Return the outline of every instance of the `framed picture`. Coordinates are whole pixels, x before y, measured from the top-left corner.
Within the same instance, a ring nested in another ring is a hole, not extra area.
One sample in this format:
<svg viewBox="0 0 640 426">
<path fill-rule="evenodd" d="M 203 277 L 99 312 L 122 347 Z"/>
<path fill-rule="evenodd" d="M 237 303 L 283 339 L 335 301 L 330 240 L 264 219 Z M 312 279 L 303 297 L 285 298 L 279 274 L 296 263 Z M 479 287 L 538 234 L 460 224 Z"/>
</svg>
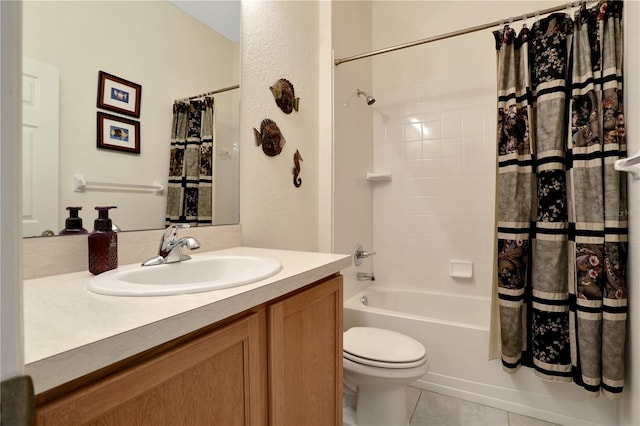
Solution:
<svg viewBox="0 0 640 426">
<path fill-rule="evenodd" d="M 135 117 L 140 117 L 141 89 L 141 85 L 134 83 L 101 71 L 99 71 L 98 96 L 97 103 L 97 107 Z"/>
<path fill-rule="evenodd" d="M 97 112 L 97 147 L 99 148 L 116 150 L 139 154 L 140 152 L 140 122 L 100 112 Z"/>
</svg>

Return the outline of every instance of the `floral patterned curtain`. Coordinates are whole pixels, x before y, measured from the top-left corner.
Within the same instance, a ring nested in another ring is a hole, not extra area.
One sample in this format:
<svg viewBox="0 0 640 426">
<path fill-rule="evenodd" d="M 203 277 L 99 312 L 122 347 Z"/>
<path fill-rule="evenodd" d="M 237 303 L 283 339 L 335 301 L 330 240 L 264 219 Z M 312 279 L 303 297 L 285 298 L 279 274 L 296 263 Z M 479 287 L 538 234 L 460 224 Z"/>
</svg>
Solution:
<svg viewBox="0 0 640 426">
<path fill-rule="evenodd" d="M 214 138 L 214 101 L 212 97 L 207 97 L 203 100 L 196 100 L 188 103 L 176 102 L 173 107 L 173 115 L 168 187 L 167 192 L 166 226 L 175 223 L 188 223 L 194 226 L 212 224 L 212 182 Z"/>
<path fill-rule="evenodd" d="M 627 290 L 625 276 L 627 237 L 626 177 L 612 169 L 615 160 L 626 155 L 622 94 L 622 1 L 601 1 L 596 7 L 588 9 L 583 5 L 573 19 L 567 14 L 557 13 L 535 22 L 530 31 L 526 27 L 517 35 L 510 27 L 494 32 L 498 59 L 498 145 L 497 274 L 503 369 L 513 373 L 523 365 L 532 367 L 537 375 L 552 381 L 573 381 L 592 394 L 604 393 L 613 398 L 620 396 L 623 389 L 625 332 L 627 308 Z"/>
</svg>

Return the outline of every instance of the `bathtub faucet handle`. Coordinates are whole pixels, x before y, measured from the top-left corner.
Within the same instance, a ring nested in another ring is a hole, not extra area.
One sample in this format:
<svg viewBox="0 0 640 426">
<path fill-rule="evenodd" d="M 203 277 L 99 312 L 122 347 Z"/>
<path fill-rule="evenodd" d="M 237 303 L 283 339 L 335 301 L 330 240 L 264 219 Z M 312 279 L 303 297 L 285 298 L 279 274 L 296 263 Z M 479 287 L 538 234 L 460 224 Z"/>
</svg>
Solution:
<svg viewBox="0 0 640 426">
<path fill-rule="evenodd" d="M 361 244 L 357 244 L 355 248 L 353 258 L 354 258 L 354 262 L 356 266 L 360 266 L 362 262 L 362 259 L 368 258 L 368 257 L 377 254 L 374 252 L 369 252 L 364 250 L 362 245 Z"/>
</svg>

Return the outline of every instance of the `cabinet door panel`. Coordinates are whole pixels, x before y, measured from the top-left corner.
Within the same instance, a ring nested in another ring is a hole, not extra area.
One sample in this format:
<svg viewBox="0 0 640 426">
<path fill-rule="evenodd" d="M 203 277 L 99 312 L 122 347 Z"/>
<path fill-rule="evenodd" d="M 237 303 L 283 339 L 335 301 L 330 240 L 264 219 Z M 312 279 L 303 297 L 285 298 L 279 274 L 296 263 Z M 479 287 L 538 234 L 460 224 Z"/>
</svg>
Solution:
<svg viewBox="0 0 640 426">
<path fill-rule="evenodd" d="M 270 423 L 277 426 L 296 425 L 339 425 L 342 421 L 342 277 L 339 276 L 269 306 Z"/>
<path fill-rule="evenodd" d="M 47 425 L 244 425 L 265 424 L 262 382 L 260 378 L 261 361 L 260 336 L 260 315 L 255 313 L 229 325 L 197 338 L 141 364 L 97 382 L 46 405 L 38 410 L 36 424 Z"/>
</svg>

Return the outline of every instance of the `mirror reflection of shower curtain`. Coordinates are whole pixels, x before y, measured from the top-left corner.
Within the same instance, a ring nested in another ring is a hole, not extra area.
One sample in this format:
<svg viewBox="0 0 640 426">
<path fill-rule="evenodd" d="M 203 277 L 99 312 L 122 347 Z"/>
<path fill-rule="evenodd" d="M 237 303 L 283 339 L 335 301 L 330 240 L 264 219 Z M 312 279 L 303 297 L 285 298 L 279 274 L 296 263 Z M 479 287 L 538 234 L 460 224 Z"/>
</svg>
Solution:
<svg viewBox="0 0 640 426">
<path fill-rule="evenodd" d="M 623 389 L 625 332 L 627 313 L 627 287 L 625 278 L 627 243 L 626 175 L 613 169 L 615 160 L 626 155 L 622 92 L 622 1 L 604 1 L 593 8 L 582 7 L 573 20 L 566 14 L 556 13 L 536 22 L 529 32 L 525 26 L 518 36 L 510 27 L 494 32 L 498 51 L 498 129 L 497 276 L 503 369 L 513 373 L 522 365 L 534 368 L 535 373 L 547 380 L 575 382 L 593 396 L 601 392 L 611 398 L 621 397 Z"/>
<path fill-rule="evenodd" d="M 206 225 L 212 225 L 212 188 L 214 140 L 214 101 L 212 97 L 207 97 L 202 100 L 194 100 L 187 103 L 178 102 L 173 104 L 173 115 L 171 141 L 171 148 L 167 194 L 166 225 L 174 223 L 187 223 L 193 226 Z"/>
</svg>

